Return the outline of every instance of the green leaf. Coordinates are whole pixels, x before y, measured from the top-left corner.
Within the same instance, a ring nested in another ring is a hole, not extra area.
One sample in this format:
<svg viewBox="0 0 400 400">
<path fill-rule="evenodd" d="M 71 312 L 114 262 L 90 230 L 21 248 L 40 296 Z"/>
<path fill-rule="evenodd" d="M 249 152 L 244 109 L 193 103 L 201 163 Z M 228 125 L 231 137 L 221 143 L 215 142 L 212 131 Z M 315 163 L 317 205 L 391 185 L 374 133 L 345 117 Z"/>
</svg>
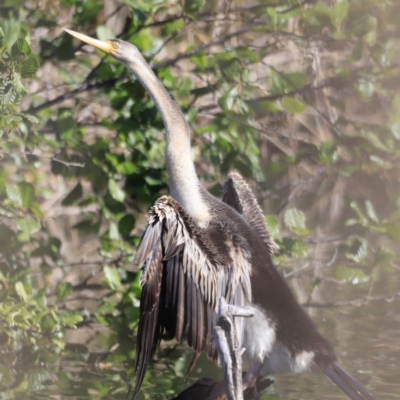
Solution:
<svg viewBox="0 0 400 400">
<path fill-rule="evenodd" d="M 32 321 L 35 324 L 40 324 L 40 322 L 49 312 L 49 310 L 48 309 L 44 309 L 44 310 L 33 316 Z"/>
<path fill-rule="evenodd" d="M 278 14 L 274 8 L 268 6 L 267 11 L 268 16 L 269 14 L 270 20 L 273 26 L 276 26 L 280 24 L 281 20 L 281 18 L 279 14 Z"/>
<path fill-rule="evenodd" d="M 75 130 L 75 121 L 70 110 L 65 110 L 64 108 L 59 114 L 56 125 L 57 127 L 58 132 L 62 135 L 64 139 L 70 139 L 72 136 Z"/>
<path fill-rule="evenodd" d="M 291 249 L 291 257 L 294 258 L 303 258 L 307 255 L 309 248 L 301 239 L 296 239 L 298 240 L 295 240 Z"/>
<path fill-rule="evenodd" d="M 57 347 L 63 350 L 65 347 L 65 343 L 62 341 L 58 339 L 53 337 L 52 339 L 52 343 Z"/>
<path fill-rule="evenodd" d="M 23 39 L 18 39 L 13 45 L 11 49 L 11 55 L 12 57 L 16 57 L 22 54 L 27 55 L 28 55 L 32 52 L 31 51 L 29 44 Z"/>
<path fill-rule="evenodd" d="M 72 292 L 73 290 L 73 288 L 71 284 L 67 282 L 61 282 L 57 287 L 57 300 L 60 302 L 64 301 Z"/>
<path fill-rule="evenodd" d="M 104 266 L 104 274 L 106 279 L 105 284 L 109 287 L 114 290 L 121 289 L 122 285 L 119 276 L 117 272 L 114 268 L 108 266 Z"/>
<path fill-rule="evenodd" d="M 37 57 L 33 55 L 32 55 L 28 57 L 28 59 L 22 62 L 20 71 L 22 79 L 23 78 L 29 78 L 34 77 L 39 68 L 39 62 Z"/>
<path fill-rule="evenodd" d="M 75 329 L 77 324 L 83 320 L 83 319 L 82 315 L 72 312 L 64 312 L 59 315 L 60 323 L 64 326 L 70 328 Z"/>
<path fill-rule="evenodd" d="M 118 228 L 117 224 L 113 221 L 111 223 L 110 221 L 108 233 L 111 240 L 119 241 L 120 239 L 119 231 Z"/>
<path fill-rule="evenodd" d="M 113 179 L 111 177 L 108 181 L 108 188 L 111 195 L 116 201 L 122 202 L 125 200 L 126 194 L 119 186 L 117 182 Z"/>
<path fill-rule="evenodd" d="M 205 0 L 184 0 L 184 7 L 183 7 L 185 14 L 189 15 L 189 16 L 193 17 L 203 8 L 205 4 Z"/>
<path fill-rule="evenodd" d="M 27 217 L 27 218 L 18 219 L 16 222 L 16 227 L 17 225 L 18 229 L 25 233 L 29 235 L 31 235 L 37 232 L 41 229 L 41 224 L 37 221 L 32 218 Z"/>
<path fill-rule="evenodd" d="M 400 242 L 400 224 L 392 223 L 385 223 L 381 225 L 384 230 L 385 234 L 391 239 L 395 242 Z"/>
<path fill-rule="evenodd" d="M 238 93 L 236 88 L 232 88 L 223 94 L 218 100 L 218 102 L 220 106 L 223 110 L 231 110 L 235 101 L 237 97 Z"/>
<path fill-rule="evenodd" d="M 374 265 L 379 265 L 393 261 L 396 257 L 396 255 L 392 250 L 388 248 L 383 246 L 379 246 L 375 254 L 374 263 Z"/>
<path fill-rule="evenodd" d="M 0 49 L 4 44 L 5 40 L 5 36 L 3 31 L 0 26 Z"/>
<path fill-rule="evenodd" d="M 363 13 L 352 21 L 352 33 L 356 36 L 363 36 L 371 31 L 376 29 L 377 23 L 376 18 L 371 15 L 367 13 Z"/>
<path fill-rule="evenodd" d="M 27 89 L 21 79 L 21 75 L 18 72 L 14 71 L 13 76 L 12 82 L 16 91 L 21 94 L 25 95 L 27 93 Z"/>
<path fill-rule="evenodd" d="M 350 282 L 355 285 L 356 284 L 363 283 L 369 281 L 369 276 L 364 273 L 361 269 L 357 268 L 353 268 L 345 266 L 338 266 L 335 270 L 335 278 L 343 281 Z"/>
<path fill-rule="evenodd" d="M 350 206 L 357 215 L 359 219 L 359 222 L 363 225 L 367 225 L 367 219 L 361 209 L 356 202 L 352 201 L 350 202 Z"/>
<path fill-rule="evenodd" d="M 174 34 L 177 32 L 181 31 L 185 26 L 185 21 L 182 19 L 177 19 L 179 20 L 172 21 L 168 23 L 162 25 L 161 31 L 161 35 L 164 36 L 169 36 Z"/>
<path fill-rule="evenodd" d="M 284 220 L 285 226 L 291 230 L 292 231 L 300 235 L 305 235 L 309 232 L 306 228 L 305 221 L 305 216 L 303 212 L 295 208 L 287 209 L 284 215 Z"/>
<path fill-rule="evenodd" d="M 7 196 L 12 203 L 14 207 L 21 207 L 23 203 L 22 204 L 22 200 L 20 192 L 18 186 L 13 184 L 7 184 L 6 186 L 6 190 Z"/>
<path fill-rule="evenodd" d="M 360 239 L 360 244 L 355 254 L 353 253 L 348 253 L 346 254 L 347 258 L 353 261 L 358 264 L 360 264 L 364 263 L 368 256 L 368 245 L 365 239 Z"/>
<path fill-rule="evenodd" d="M 335 5 L 334 8 L 334 15 L 336 20 L 339 24 L 347 17 L 348 13 L 349 5 L 347 0 L 338 0 Z"/>
<path fill-rule="evenodd" d="M 287 83 L 289 91 L 290 90 L 297 90 L 301 89 L 306 85 L 307 81 L 307 75 L 303 73 L 294 72 L 292 73 L 285 74 L 283 80 L 284 78 Z"/>
<path fill-rule="evenodd" d="M 96 30 L 97 38 L 102 41 L 115 38 L 115 34 L 113 33 L 111 29 L 104 25 L 100 25 L 96 27 Z"/>
<path fill-rule="evenodd" d="M 305 111 L 306 107 L 304 103 L 292 97 L 284 97 L 282 100 L 282 104 L 285 109 L 290 112 L 295 113 L 301 113 Z"/>
<path fill-rule="evenodd" d="M 208 59 L 206 53 L 203 51 L 201 51 L 194 55 L 194 56 L 190 57 L 190 59 L 198 68 L 205 69 L 208 65 Z M 215 85 L 210 85 L 203 88 L 194 89 L 193 92 L 196 92 L 193 94 L 197 94 L 196 90 L 199 91 L 199 95 L 207 94 L 207 93 L 215 91 L 216 88 Z"/>
<path fill-rule="evenodd" d="M 125 175 L 129 175 L 134 173 L 136 171 L 136 167 L 134 163 L 126 161 L 125 162 L 119 163 L 116 164 L 115 167 L 118 173 Z"/>
<path fill-rule="evenodd" d="M 105 301 L 98 307 L 97 308 L 97 312 L 101 314 L 112 314 L 119 313 L 118 307 L 118 303 L 113 301 Z"/>
<path fill-rule="evenodd" d="M 123 237 L 129 237 L 130 234 L 134 227 L 135 223 L 135 219 L 133 215 L 131 214 L 126 214 L 125 216 L 121 218 L 118 224 L 118 229 L 120 233 Z"/>
<path fill-rule="evenodd" d="M 279 219 L 274 215 L 269 214 L 265 216 L 265 220 L 268 228 L 271 235 L 274 239 L 280 239 L 281 237 L 279 222 Z"/>
<path fill-rule="evenodd" d="M 371 201 L 369 200 L 368 199 L 365 203 L 366 208 L 366 212 L 369 218 L 374 222 L 379 223 L 379 219 L 376 212 L 374 207 Z"/>
<path fill-rule="evenodd" d="M 20 182 L 22 183 L 18 183 L 18 189 L 20 193 L 21 202 L 23 207 L 28 208 L 31 206 L 34 199 L 35 194 L 35 190 L 32 184 L 25 182 Z"/>
<path fill-rule="evenodd" d="M 20 33 L 21 26 L 21 22 L 19 20 L 13 19 L 3 19 L 0 21 L 0 25 L 4 35 L 4 42 L 7 48 L 11 48 L 14 42 L 15 43 L 16 42 Z"/>
<path fill-rule="evenodd" d="M 343 41 L 347 39 L 348 39 L 348 34 L 345 32 L 335 32 L 332 34 L 332 38 L 338 41 Z"/>
<path fill-rule="evenodd" d="M 24 284 L 21 282 L 16 282 L 15 285 L 15 290 L 19 297 L 25 302 L 29 299 L 29 296 L 25 289 Z"/>
</svg>

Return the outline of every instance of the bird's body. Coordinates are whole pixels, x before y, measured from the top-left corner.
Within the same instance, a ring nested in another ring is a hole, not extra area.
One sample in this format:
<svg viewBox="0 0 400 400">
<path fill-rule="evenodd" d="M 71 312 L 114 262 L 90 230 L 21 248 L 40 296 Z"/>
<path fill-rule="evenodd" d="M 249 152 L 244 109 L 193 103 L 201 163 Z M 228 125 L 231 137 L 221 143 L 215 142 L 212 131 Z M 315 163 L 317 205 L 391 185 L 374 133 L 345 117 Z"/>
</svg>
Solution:
<svg viewBox="0 0 400 400">
<path fill-rule="evenodd" d="M 179 341 L 186 339 L 195 352 L 190 371 L 204 349 L 215 360 L 217 355 L 212 333 L 216 323 L 217 299 L 222 296 L 230 303 L 238 306 L 251 305 L 255 310 L 254 317 L 246 320 L 236 319 L 235 324 L 245 351 L 244 355 L 249 370 L 247 383 L 250 387 L 259 375 L 304 372 L 319 367 L 354 400 L 377 400 L 372 394 L 337 364 L 329 343 L 320 335 L 315 326 L 296 300 L 288 286 L 273 264 L 272 259 L 273 242 L 264 221 L 264 216 L 250 188 L 238 174 L 229 175 L 224 185 L 223 201 L 218 200 L 206 191 L 199 182 L 190 154 L 189 129 L 183 115 L 137 49 L 131 44 L 118 40 L 98 41 L 68 30 L 76 37 L 109 53 L 126 66 L 136 75 L 153 99 L 162 117 L 166 130 L 166 159 L 171 197 L 162 196 L 148 213 L 148 225 L 140 243 L 135 259 L 138 265 L 143 267 L 141 281 L 143 288 L 141 299 L 135 371 L 137 378 L 133 398 L 138 392 L 151 359 L 164 333 Z"/>
</svg>

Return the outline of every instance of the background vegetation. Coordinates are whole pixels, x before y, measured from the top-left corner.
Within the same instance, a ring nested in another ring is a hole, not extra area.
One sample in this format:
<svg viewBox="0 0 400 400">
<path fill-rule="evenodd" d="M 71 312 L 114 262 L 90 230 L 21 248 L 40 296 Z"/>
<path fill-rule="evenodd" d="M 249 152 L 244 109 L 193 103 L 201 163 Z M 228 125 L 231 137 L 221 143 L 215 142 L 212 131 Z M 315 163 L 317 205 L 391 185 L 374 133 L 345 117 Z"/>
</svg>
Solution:
<svg viewBox="0 0 400 400">
<path fill-rule="evenodd" d="M 192 130 L 193 154 L 201 181 L 218 197 L 226 172 L 237 170 L 250 181 L 266 213 L 267 221 L 280 248 L 275 263 L 292 283 L 300 300 L 308 306 L 362 304 L 372 300 L 399 299 L 398 246 L 400 239 L 400 119 L 399 36 L 400 4 L 394 0 L 272 0 L 246 1 L 162 0 L 130 1 L 53 0 L 40 2 L 5 0 L 0 7 L 0 391 L 6 399 L 25 391 L 40 391 L 48 376 L 26 366 L 59 365 L 65 344 L 65 328 L 89 326 L 95 318 L 115 332 L 108 345 L 134 335 L 140 291 L 136 273 L 127 272 L 145 224 L 144 213 L 159 196 L 168 192 L 164 158 L 163 124 L 154 105 L 138 81 L 114 60 L 62 33 L 63 26 L 102 39 L 118 37 L 135 44 L 150 62 L 157 75 L 182 108 Z M 357 296 L 332 301 L 322 296 L 328 285 L 358 286 Z M 95 305 L 81 302 L 89 290 L 96 290 Z M 306 284 L 299 287 L 294 278 L 305 275 Z M 102 388 L 101 396 L 117 395 Z M 123 385 L 116 392 L 126 393 Z"/>
</svg>

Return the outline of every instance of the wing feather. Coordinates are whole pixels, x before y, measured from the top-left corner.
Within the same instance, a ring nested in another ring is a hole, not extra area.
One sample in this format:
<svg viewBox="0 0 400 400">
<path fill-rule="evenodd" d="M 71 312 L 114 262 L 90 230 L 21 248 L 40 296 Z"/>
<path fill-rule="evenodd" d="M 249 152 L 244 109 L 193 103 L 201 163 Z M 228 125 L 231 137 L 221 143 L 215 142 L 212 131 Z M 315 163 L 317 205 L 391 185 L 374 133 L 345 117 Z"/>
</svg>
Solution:
<svg viewBox="0 0 400 400">
<path fill-rule="evenodd" d="M 251 265 L 250 257 L 245 240 L 233 233 L 227 234 L 217 225 L 203 229 L 198 226 L 175 200 L 164 196 L 157 201 L 150 211 L 148 217 L 148 224 L 139 246 L 135 259 L 136 265 L 143 265 L 141 279 L 142 290 L 135 367 L 136 384 L 133 393 L 133 399 L 138 392 L 143 381 L 146 370 L 165 331 L 173 338 L 180 342 L 186 337 L 189 345 L 196 351 L 188 370 L 188 374 L 193 368 L 202 351 L 206 349 L 209 356 L 215 359 L 218 357 L 212 333 L 217 321 L 216 308 L 218 296 L 224 296 L 232 304 L 243 305 L 251 301 L 250 278 Z M 218 245 L 214 243 L 213 235 L 224 235 L 224 241 L 218 240 Z"/>
<path fill-rule="evenodd" d="M 273 254 L 277 247 L 273 239 L 265 222 L 265 217 L 262 210 L 249 186 L 241 176 L 235 172 L 228 175 L 223 187 L 223 202 L 229 205 L 242 215 L 247 222 L 256 230 L 267 247 L 270 253 Z"/>
</svg>

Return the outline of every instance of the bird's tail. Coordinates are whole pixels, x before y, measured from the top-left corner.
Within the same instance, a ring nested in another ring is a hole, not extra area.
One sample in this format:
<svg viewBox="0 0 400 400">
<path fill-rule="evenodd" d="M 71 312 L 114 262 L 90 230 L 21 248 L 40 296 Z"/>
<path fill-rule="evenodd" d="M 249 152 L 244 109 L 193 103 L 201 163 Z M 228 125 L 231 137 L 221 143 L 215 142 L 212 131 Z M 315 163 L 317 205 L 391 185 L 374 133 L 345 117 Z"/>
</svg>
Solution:
<svg viewBox="0 0 400 400">
<path fill-rule="evenodd" d="M 327 365 L 320 365 L 320 367 L 333 382 L 337 385 L 353 400 L 378 400 L 376 396 L 375 396 L 369 391 L 358 381 L 344 369 L 336 363 L 334 362 Z"/>
</svg>

